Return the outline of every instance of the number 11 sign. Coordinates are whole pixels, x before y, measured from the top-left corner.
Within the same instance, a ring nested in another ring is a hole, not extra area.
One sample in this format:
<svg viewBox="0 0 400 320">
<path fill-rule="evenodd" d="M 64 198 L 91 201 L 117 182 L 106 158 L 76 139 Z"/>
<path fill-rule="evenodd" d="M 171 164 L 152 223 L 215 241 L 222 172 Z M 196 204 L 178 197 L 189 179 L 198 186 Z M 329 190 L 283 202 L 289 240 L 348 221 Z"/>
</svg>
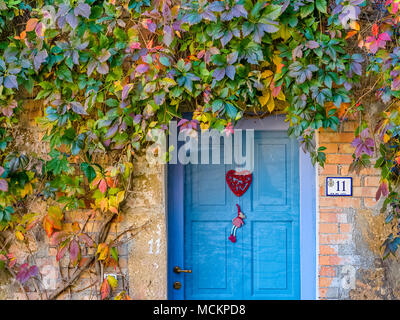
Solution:
<svg viewBox="0 0 400 320">
<path fill-rule="evenodd" d="M 352 178 L 350 177 L 327 177 L 326 180 L 326 195 L 329 196 L 352 196 Z"/>
</svg>

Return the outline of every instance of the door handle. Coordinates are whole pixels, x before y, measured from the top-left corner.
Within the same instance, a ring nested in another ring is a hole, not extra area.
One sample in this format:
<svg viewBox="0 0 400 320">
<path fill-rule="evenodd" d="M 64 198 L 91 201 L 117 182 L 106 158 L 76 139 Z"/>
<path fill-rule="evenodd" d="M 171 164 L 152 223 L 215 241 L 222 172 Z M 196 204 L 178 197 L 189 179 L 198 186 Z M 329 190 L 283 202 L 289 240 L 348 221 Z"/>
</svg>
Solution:
<svg viewBox="0 0 400 320">
<path fill-rule="evenodd" d="M 192 270 L 184 270 L 179 267 L 180 266 L 175 266 L 173 269 L 174 272 L 177 273 L 192 273 Z"/>
</svg>

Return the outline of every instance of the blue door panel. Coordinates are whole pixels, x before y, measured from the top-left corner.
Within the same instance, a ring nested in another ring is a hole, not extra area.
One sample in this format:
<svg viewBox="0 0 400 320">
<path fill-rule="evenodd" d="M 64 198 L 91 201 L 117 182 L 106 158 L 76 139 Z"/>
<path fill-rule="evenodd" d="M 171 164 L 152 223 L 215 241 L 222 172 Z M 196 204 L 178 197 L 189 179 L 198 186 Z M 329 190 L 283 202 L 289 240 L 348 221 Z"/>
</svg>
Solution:
<svg viewBox="0 0 400 320">
<path fill-rule="evenodd" d="M 184 169 L 184 251 L 182 268 L 192 269 L 192 274 L 181 274 L 172 276 L 183 283 L 183 298 L 188 299 L 300 299 L 300 252 L 299 221 L 299 171 L 298 144 L 296 140 L 287 138 L 287 132 L 276 132 L 256 131 L 254 142 L 254 168 L 252 185 L 242 197 L 236 197 L 228 187 L 225 181 L 225 175 L 228 170 L 236 168 L 236 165 L 186 165 Z M 237 214 L 236 204 L 240 205 L 246 217 L 244 226 L 238 229 L 236 234 L 237 242 L 232 244 L 228 239 L 232 226 L 232 220 Z"/>
</svg>

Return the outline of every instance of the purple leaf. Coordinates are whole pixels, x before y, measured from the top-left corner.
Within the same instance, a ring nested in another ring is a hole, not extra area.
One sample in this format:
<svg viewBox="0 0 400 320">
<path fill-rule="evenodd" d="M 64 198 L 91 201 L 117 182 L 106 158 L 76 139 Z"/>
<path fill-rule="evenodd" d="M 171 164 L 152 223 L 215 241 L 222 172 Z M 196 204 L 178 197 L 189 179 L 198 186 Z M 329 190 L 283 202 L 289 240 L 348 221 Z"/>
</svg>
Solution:
<svg viewBox="0 0 400 320">
<path fill-rule="evenodd" d="M 93 61 L 90 61 L 87 67 L 87 74 L 89 77 L 92 73 L 94 69 L 97 65 L 97 62 L 92 60 Z"/>
<path fill-rule="evenodd" d="M 247 18 L 247 12 L 243 5 L 236 5 L 232 8 L 232 12 L 235 18 L 236 17 L 242 17 L 240 16 Z"/>
<path fill-rule="evenodd" d="M 165 25 L 163 31 L 163 42 L 168 46 L 172 43 L 174 36 L 172 28 L 168 25 Z"/>
<path fill-rule="evenodd" d="M 84 108 L 81 104 L 81 103 L 73 101 L 73 102 L 70 103 L 72 109 L 75 113 L 83 115 L 88 115 L 88 114 Z"/>
<path fill-rule="evenodd" d="M 218 81 L 222 80 L 224 78 L 225 74 L 225 68 L 218 68 L 216 69 L 215 69 L 213 73 L 213 77 Z"/>
<path fill-rule="evenodd" d="M 10 89 L 14 88 L 18 89 L 18 84 L 17 79 L 15 75 L 9 75 L 5 77 L 4 81 L 4 85 L 5 87 Z"/>
<path fill-rule="evenodd" d="M 80 233 L 82 234 L 79 234 L 79 240 L 85 243 L 87 246 L 92 247 L 94 244 L 94 242 L 91 237 L 84 233 Z"/>
<path fill-rule="evenodd" d="M 362 67 L 360 63 L 354 62 L 351 64 L 351 68 L 353 72 L 360 76 L 362 75 Z"/>
<path fill-rule="evenodd" d="M 134 84 L 126 84 L 123 88 L 122 93 L 121 100 L 124 101 L 128 95 L 129 91 L 132 89 L 133 85 Z"/>
<path fill-rule="evenodd" d="M 15 278 L 23 284 L 32 277 L 36 276 L 38 274 L 38 270 L 37 266 L 32 266 L 30 267 L 29 268 L 27 263 L 26 263 L 22 265 L 21 264 L 20 269 Z"/>
<path fill-rule="evenodd" d="M 79 257 L 80 249 L 79 245 L 76 240 L 72 240 L 74 241 L 71 241 L 69 248 L 70 259 L 73 265 L 75 265 L 78 261 Z"/>
<path fill-rule="evenodd" d="M 215 1 L 208 5 L 207 9 L 212 11 L 215 12 L 221 12 L 225 10 L 225 7 L 224 2 L 220 1 Z"/>
<path fill-rule="evenodd" d="M 165 100 L 165 93 L 158 93 L 160 94 L 155 94 L 154 97 L 154 101 L 158 106 L 159 104 L 159 106 L 163 104 Z"/>
<path fill-rule="evenodd" d="M 228 64 L 232 64 L 236 62 L 238 57 L 238 52 L 236 51 L 233 52 L 227 55 L 227 62 Z"/>
<path fill-rule="evenodd" d="M 142 115 L 138 114 L 139 115 L 135 115 L 133 119 L 133 121 L 135 124 L 139 124 L 139 123 L 141 119 Z"/>
<path fill-rule="evenodd" d="M 223 47 L 232 39 L 232 34 L 229 30 L 228 32 L 225 32 L 224 36 L 220 39 L 222 40 L 220 40 Z"/>
<path fill-rule="evenodd" d="M 100 74 L 107 74 L 109 72 L 109 68 L 107 62 L 105 62 L 98 64 L 97 71 Z"/>
<path fill-rule="evenodd" d="M 102 49 L 100 56 L 97 57 L 98 61 L 102 63 L 107 61 L 111 56 L 111 54 L 108 50 L 104 49 Z"/>
<path fill-rule="evenodd" d="M 227 76 L 232 80 L 234 80 L 235 75 L 236 71 L 234 66 L 232 65 L 228 65 L 225 70 Z"/>
<path fill-rule="evenodd" d="M 71 26 L 72 29 L 75 29 L 76 28 L 78 24 L 78 20 L 77 18 L 72 11 L 71 12 L 67 14 L 66 18 L 65 18 L 67 23 Z"/>
<path fill-rule="evenodd" d="M 111 127 L 110 127 L 105 136 L 105 140 L 106 139 L 112 138 L 115 135 L 117 131 L 119 126 L 118 122 L 117 122 Z"/>
<path fill-rule="evenodd" d="M 79 16 L 79 15 L 86 18 L 89 18 L 91 11 L 91 9 L 89 5 L 85 3 L 79 3 L 77 7 L 75 7 L 74 12 L 75 16 Z"/>
<path fill-rule="evenodd" d="M 38 71 L 42 63 L 44 63 L 46 59 L 48 56 L 47 51 L 44 49 L 40 51 L 35 55 L 33 63 L 34 65 L 35 70 Z"/>
<path fill-rule="evenodd" d="M 8 184 L 6 180 L 4 179 L 0 179 L 0 190 L 6 192 L 8 191 Z"/>
<path fill-rule="evenodd" d="M 147 64 L 141 64 L 136 67 L 136 72 L 142 74 L 140 73 L 144 73 L 149 69 L 149 65 Z"/>
<path fill-rule="evenodd" d="M 310 40 L 311 41 L 309 41 L 304 45 L 308 48 L 311 49 L 315 49 L 319 47 L 320 46 L 318 42 Z"/>
</svg>

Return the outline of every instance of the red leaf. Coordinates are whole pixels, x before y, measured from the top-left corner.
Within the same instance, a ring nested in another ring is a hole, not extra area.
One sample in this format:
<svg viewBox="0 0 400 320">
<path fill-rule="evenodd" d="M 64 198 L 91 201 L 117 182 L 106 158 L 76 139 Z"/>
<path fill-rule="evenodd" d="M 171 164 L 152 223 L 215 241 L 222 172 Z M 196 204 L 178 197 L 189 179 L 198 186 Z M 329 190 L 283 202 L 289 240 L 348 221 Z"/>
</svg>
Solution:
<svg viewBox="0 0 400 320">
<path fill-rule="evenodd" d="M 55 246 L 60 244 L 60 243 L 66 239 L 67 235 L 68 234 L 64 231 L 61 231 L 53 233 L 50 239 L 50 245 L 51 245 Z"/>
<path fill-rule="evenodd" d="M 108 281 L 107 282 L 107 278 L 106 277 L 103 281 L 103 282 L 100 289 L 101 293 L 101 299 L 103 300 L 109 296 L 111 289 L 111 288 Z"/>
<path fill-rule="evenodd" d="M 66 243 L 65 245 L 59 247 L 58 251 L 57 252 L 56 258 L 57 262 L 62 259 L 65 254 L 68 247 Z"/>
<path fill-rule="evenodd" d="M 69 249 L 71 263 L 74 265 L 76 265 L 79 259 L 80 252 L 80 248 L 79 245 L 76 240 L 72 240 L 70 244 Z"/>
<path fill-rule="evenodd" d="M 99 190 L 103 193 L 105 193 L 107 189 L 107 184 L 105 179 L 102 179 L 99 184 Z"/>
<path fill-rule="evenodd" d="M 79 240 L 83 242 L 88 246 L 90 247 L 94 246 L 94 242 L 91 237 L 90 237 L 86 234 L 85 233 L 81 233 L 80 235 L 79 233 Z"/>
<path fill-rule="evenodd" d="M 377 36 L 379 32 L 379 26 L 376 24 L 375 23 L 372 27 L 372 32 L 374 36 Z"/>
</svg>

